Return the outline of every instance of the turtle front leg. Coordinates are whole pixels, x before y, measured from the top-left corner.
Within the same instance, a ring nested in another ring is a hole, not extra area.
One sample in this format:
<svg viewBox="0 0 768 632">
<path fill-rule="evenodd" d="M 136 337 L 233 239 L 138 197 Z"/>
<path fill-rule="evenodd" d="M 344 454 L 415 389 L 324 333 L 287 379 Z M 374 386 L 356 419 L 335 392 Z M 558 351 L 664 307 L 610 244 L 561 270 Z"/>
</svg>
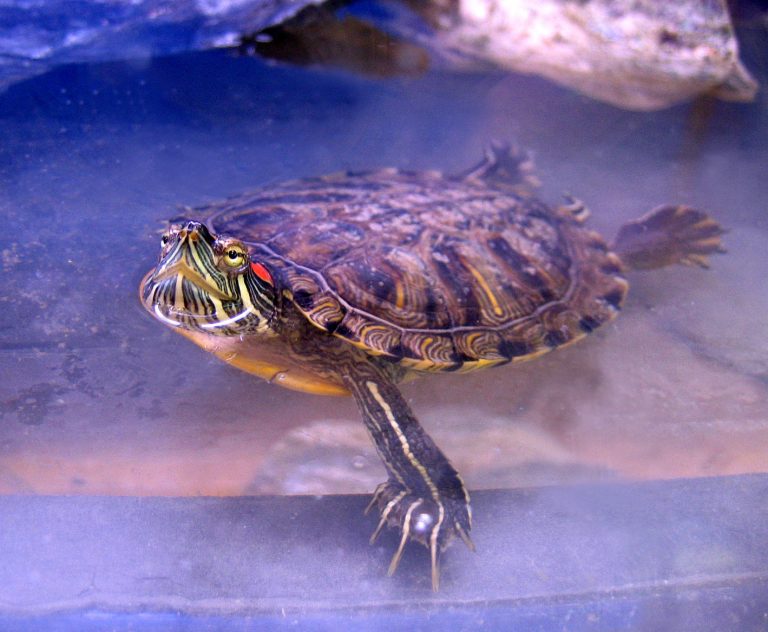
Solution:
<svg viewBox="0 0 768 632">
<path fill-rule="evenodd" d="M 459 475 L 442 452 L 420 425 L 391 378 L 380 368 L 371 364 L 363 366 L 357 365 L 349 368 L 341 377 L 354 396 L 361 411 L 363 419 L 389 474 L 389 480 L 378 487 L 368 508 L 377 507 L 381 515 L 379 523 L 371 538 L 373 543 L 385 524 L 397 528 L 402 532 L 400 542 L 389 567 L 389 575 L 394 574 L 402 555 L 406 542 L 410 539 L 425 545 L 430 550 L 433 590 L 439 588 L 439 557 L 457 534 L 471 549 L 475 549 L 468 534 L 471 528 L 471 512 L 469 495 Z"/>
</svg>

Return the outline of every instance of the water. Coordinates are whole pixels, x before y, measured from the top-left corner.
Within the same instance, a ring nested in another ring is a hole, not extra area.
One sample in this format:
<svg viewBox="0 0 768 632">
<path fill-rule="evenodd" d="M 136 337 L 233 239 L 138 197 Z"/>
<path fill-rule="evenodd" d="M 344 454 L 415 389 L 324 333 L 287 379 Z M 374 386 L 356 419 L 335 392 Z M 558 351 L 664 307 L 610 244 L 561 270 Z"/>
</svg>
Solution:
<svg viewBox="0 0 768 632">
<path fill-rule="evenodd" d="M 148 317 L 139 305 L 136 286 L 158 255 L 160 230 L 179 205 L 200 205 L 255 186 L 342 170 L 391 166 L 458 171 L 474 163 L 491 140 L 513 140 L 533 152 L 545 198 L 552 202 L 571 192 L 592 209 L 591 226 L 611 237 L 622 223 L 661 203 L 679 202 L 709 210 L 727 229 L 727 255 L 713 258 L 711 271 L 676 268 L 631 276 L 630 300 L 620 318 L 583 342 L 530 363 L 464 376 L 436 376 L 402 387 L 420 419 L 474 489 L 622 478 L 658 479 L 768 472 L 768 293 L 766 289 L 768 222 L 768 102 L 764 90 L 751 105 L 704 101 L 654 113 L 624 112 L 579 96 L 534 77 L 435 71 L 416 78 L 370 80 L 339 72 L 278 66 L 221 51 L 137 62 L 65 67 L 11 88 L 0 96 L 0 246 L 3 276 L 0 300 L 0 493 L 165 496 L 368 492 L 384 477 L 352 402 L 282 390 L 225 366 Z M 761 82 L 766 82 L 765 41 L 746 33 L 744 57 Z"/>
</svg>

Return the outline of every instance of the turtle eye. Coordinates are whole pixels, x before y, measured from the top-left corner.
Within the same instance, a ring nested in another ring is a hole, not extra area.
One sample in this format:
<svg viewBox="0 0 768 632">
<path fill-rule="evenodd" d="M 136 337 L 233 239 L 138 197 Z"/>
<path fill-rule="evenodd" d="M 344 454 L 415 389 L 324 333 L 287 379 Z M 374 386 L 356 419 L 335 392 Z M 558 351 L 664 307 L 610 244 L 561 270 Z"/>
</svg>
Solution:
<svg viewBox="0 0 768 632">
<path fill-rule="evenodd" d="M 168 231 L 163 234 L 160 240 L 161 244 L 160 260 L 169 252 L 173 234 L 171 231 Z"/>
<path fill-rule="evenodd" d="M 234 245 L 230 245 L 224 249 L 222 257 L 226 265 L 231 268 L 239 268 L 245 263 L 246 255 L 245 249 L 240 246 Z"/>
</svg>

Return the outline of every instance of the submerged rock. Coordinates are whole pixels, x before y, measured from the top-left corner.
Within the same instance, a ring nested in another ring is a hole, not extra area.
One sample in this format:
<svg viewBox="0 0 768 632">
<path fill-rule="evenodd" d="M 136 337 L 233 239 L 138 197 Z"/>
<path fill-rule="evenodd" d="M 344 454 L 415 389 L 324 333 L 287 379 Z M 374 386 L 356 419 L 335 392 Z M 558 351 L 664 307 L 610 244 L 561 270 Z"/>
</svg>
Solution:
<svg viewBox="0 0 768 632">
<path fill-rule="evenodd" d="M 244 32 L 259 30 L 287 20 L 308 4 L 323 0 L 197 0 L 193 2 L 168 0 L 0 0 L 0 91 L 15 82 L 35 76 L 62 64 L 138 59 L 216 47 L 233 45 Z"/>
<path fill-rule="evenodd" d="M 627 109 L 648 110 L 663 108 L 707 92 L 724 100 L 747 101 L 754 97 L 758 85 L 739 60 L 737 40 L 724 0 L 666 2 L 659 0 L 458 0 L 448 9 L 431 13 L 438 48 L 455 56 L 457 62 L 464 56 L 492 63 L 506 69 L 541 75 L 591 97 Z"/>
<path fill-rule="evenodd" d="M 724 1 L 703 2 L 692 0 L 670 3 L 659 0 L 415 0 L 389 0 L 390 17 L 380 22 L 388 33 L 372 37 L 375 28 L 336 10 L 333 2 L 307 8 L 288 21 L 243 39 L 245 48 L 271 58 L 293 63 L 331 65 L 374 75 L 410 74 L 427 68 L 415 45 L 431 52 L 433 61 L 454 70 L 496 67 L 521 73 L 540 75 L 590 97 L 627 109 L 652 110 L 667 107 L 705 93 L 727 100 L 748 101 L 754 97 L 758 85 L 739 60 L 736 36 Z"/>
<path fill-rule="evenodd" d="M 136 59 L 239 44 L 244 50 L 291 63 L 329 65 L 376 76 L 413 75 L 429 67 L 428 50 L 435 61 L 456 69 L 493 66 L 512 71 L 540 75 L 596 99 L 627 109 L 648 110 L 663 108 L 705 93 L 729 100 L 752 100 L 758 86 L 740 61 L 734 31 L 724 0 L 666 2 L 655 0 L 382 0 L 390 11 L 388 20 L 380 10 L 372 21 L 350 15 L 346 0 L 203 0 L 185 3 L 178 0 L 0 0 L 0 89 L 63 64 Z"/>
</svg>

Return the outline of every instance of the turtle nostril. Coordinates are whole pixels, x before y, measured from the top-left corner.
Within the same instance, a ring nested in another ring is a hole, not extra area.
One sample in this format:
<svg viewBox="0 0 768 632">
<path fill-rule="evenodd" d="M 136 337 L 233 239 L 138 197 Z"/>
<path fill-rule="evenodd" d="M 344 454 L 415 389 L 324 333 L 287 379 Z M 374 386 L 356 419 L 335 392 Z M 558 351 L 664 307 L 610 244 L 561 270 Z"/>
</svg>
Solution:
<svg viewBox="0 0 768 632">
<path fill-rule="evenodd" d="M 211 242 L 212 240 L 205 226 L 197 221 L 188 221 L 182 232 L 187 235 L 190 242 L 195 242 L 202 241 Z"/>
</svg>

